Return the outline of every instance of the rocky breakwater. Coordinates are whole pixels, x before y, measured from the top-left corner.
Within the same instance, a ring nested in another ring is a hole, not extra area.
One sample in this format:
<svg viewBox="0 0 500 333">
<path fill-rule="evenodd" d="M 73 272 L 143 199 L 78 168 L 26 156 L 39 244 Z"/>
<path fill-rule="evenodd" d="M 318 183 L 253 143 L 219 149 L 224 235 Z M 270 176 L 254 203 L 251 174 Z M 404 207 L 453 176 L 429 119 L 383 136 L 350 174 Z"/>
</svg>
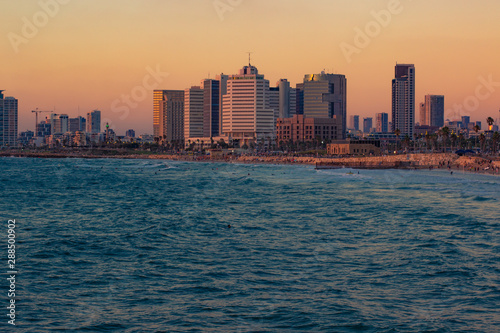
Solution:
<svg viewBox="0 0 500 333">
<path fill-rule="evenodd" d="M 320 168 L 328 168 L 343 167 L 383 169 L 384 168 L 420 168 L 437 167 L 441 165 L 454 162 L 459 157 L 454 154 L 406 154 L 404 155 L 392 155 L 382 156 L 360 157 L 348 157 L 336 158 L 292 156 L 240 156 L 236 161 L 247 163 L 264 163 L 287 164 L 304 164 L 315 165 Z"/>
</svg>

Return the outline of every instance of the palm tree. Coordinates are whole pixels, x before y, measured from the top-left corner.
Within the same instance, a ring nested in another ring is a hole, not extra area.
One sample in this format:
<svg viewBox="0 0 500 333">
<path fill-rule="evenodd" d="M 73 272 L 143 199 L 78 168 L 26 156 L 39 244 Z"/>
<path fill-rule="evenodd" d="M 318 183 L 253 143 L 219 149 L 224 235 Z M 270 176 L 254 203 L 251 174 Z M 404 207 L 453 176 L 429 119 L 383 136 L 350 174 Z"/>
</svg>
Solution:
<svg viewBox="0 0 500 333">
<path fill-rule="evenodd" d="M 402 132 L 398 129 L 396 129 L 395 132 L 394 132 L 397 138 L 396 147 L 396 151 L 399 151 L 399 137 L 401 133 Z"/>
<path fill-rule="evenodd" d="M 427 147 L 429 150 L 432 146 L 432 134 L 430 134 L 426 133 L 425 135 L 425 139 L 427 146 Z"/>
<path fill-rule="evenodd" d="M 403 140 L 403 141 L 405 148 L 406 152 L 409 148 L 410 142 L 411 141 L 409 136 L 410 135 L 406 134 Z"/>
<path fill-rule="evenodd" d="M 500 140 L 500 136 L 499 132 L 495 132 L 492 137 L 493 147 L 493 153 L 496 153 L 497 151 L 497 145 Z"/>
<path fill-rule="evenodd" d="M 480 126 L 476 124 L 473 128 L 476 134 L 476 144 L 475 144 L 477 147 L 477 134 L 480 129 Z"/>
<path fill-rule="evenodd" d="M 487 122 L 489 126 L 489 130 L 492 130 L 492 126 L 494 122 L 494 119 L 492 117 L 488 117 L 486 121 Z"/>
<path fill-rule="evenodd" d="M 486 139 L 486 138 L 484 134 L 485 133 L 481 133 L 479 137 L 479 139 L 481 143 L 481 151 L 484 151 L 484 147 Z"/>
<path fill-rule="evenodd" d="M 464 137 L 463 133 L 459 133 L 458 137 L 459 143 L 459 147 L 462 148 L 463 144 Z"/>
<path fill-rule="evenodd" d="M 449 128 L 445 126 L 441 129 L 441 133 L 443 141 L 443 144 L 444 152 L 446 152 L 446 146 L 447 142 L 450 132 Z"/>
<path fill-rule="evenodd" d="M 456 148 L 457 139 L 458 139 L 457 135 L 454 133 L 452 133 L 451 136 L 451 148 L 452 150 Z"/>
</svg>

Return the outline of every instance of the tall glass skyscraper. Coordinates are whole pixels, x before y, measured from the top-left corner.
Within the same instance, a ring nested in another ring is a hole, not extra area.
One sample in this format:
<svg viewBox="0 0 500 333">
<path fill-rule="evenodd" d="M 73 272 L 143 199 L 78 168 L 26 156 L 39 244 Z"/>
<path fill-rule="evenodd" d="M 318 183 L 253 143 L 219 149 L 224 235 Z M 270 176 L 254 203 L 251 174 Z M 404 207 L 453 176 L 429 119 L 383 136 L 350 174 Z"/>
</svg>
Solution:
<svg viewBox="0 0 500 333">
<path fill-rule="evenodd" d="M 303 103 L 304 108 L 303 110 L 305 117 L 324 118 L 334 118 L 334 115 L 342 126 L 342 139 L 346 138 L 346 78 L 344 75 L 332 74 L 327 74 L 323 72 L 320 74 L 305 75 L 303 85 L 304 96 Z"/>
<path fill-rule="evenodd" d="M 393 132 L 397 129 L 399 130 L 402 136 L 408 135 L 411 139 L 413 137 L 415 121 L 415 68 L 413 64 L 397 64 L 395 67 L 395 77 L 392 81 L 392 126 L 391 131 Z"/>
<path fill-rule="evenodd" d="M 97 110 L 94 110 L 94 111 L 87 113 L 87 120 L 86 124 L 88 133 L 100 133 L 101 131 L 101 111 Z"/>
<path fill-rule="evenodd" d="M 440 127 L 444 126 L 444 95 L 425 95 L 425 102 L 422 107 L 421 112 L 421 125 L 424 125 Z"/>
<path fill-rule="evenodd" d="M 376 132 L 383 133 L 387 133 L 388 131 L 388 113 L 377 113 L 376 116 Z"/>
<path fill-rule="evenodd" d="M 18 126 L 18 100 L 12 97 L 4 97 L 3 92 L 5 90 L 0 90 L 0 147 L 13 147 L 17 146 Z"/>
<path fill-rule="evenodd" d="M 202 88 L 204 93 L 203 100 L 203 137 L 212 137 L 219 136 L 220 130 L 220 80 L 206 79 L 202 81 Z"/>
</svg>

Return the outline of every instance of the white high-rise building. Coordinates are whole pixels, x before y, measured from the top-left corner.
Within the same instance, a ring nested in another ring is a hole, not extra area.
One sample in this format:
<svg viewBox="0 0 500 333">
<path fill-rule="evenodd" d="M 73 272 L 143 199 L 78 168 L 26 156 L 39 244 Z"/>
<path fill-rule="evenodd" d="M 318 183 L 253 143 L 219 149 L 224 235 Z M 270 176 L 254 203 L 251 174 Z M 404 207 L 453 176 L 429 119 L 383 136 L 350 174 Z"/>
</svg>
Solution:
<svg viewBox="0 0 500 333">
<path fill-rule="evenodd" d="M 193 86 L 193 87 L 185 89 L 184 96 L 184 137 L 187 142 L 187 138 L 204 137 L 204 91 L 201 87 L 197 86 Z"/>
<path fill-rule="evenodd" d="M 234 140 L 239 140 L 245 143 L 252 140 L 274 138 L 274 111 L 269 105 L 270 100 L 269 85 L 269 81 L 264 79 L 264 75 L 258 74 L 257 68 L 249 64 L 241 69 L 239 74 L 229 76 L 227 83 L 227 93 L 223 97 L 223 133 L 229 136 Z"/>
<path fill-rule="evenodd" d="M 398 129 L 403 138 L 406 134 L 411 138 L 413 137 L 415 122 L 415 68 L 413 64 L 397 64 L 395 68 L 395 77 L 392 81 L 392 126 L 391 131 L 394 132 Z"/>
</svg>

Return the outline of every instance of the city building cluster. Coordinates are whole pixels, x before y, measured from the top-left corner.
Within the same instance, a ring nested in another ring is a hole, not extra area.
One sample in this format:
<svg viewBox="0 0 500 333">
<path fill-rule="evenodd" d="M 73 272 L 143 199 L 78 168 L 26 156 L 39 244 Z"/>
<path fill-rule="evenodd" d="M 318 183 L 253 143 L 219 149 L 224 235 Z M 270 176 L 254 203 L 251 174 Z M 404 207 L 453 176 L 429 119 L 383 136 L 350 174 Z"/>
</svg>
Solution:
<svg viewBox="0 0 500 333">
<path fill-rule="evenodd" d="M 18 100 L 13 97 L 4 97 L 3 90 L 0 90 L 0 147 L 25 147 L 30 146 L 55 148 L 56 147 L 84 147 L 109 143 L 120 142 L 153 142 L 153 137 L 150 135 L 142 135 L 137 138 L 133 129 L 127 130 L 125 136 L 117 136 L 113 129 L 112 130 L 107 123 L 102 127 L 101 120 L 101 110 L 95 110 L 88 112 L 86 118 L 79 116 L 71 119 L 67 114 L 58 114 L 51 111 L 33 110 L 32 113 L 35 113 L 35 131 L 27 131 L 21 132 L 18 137 Z M 43 120 L 38 121 L 39 114 L 48 114 Z"/>
<path fill-rule="evenodd" d="M 451 134 L 461 135 L 467 138 L 481 135 L 481 121 L 470 122 L 470 117 L 465 116 L 459 121 L 445 121 L 444 95 L 426 95 L 424 101 L 419 104 L 420 122 L 416 122 L 415 77 L 415 66 L 411 64 L 396 64 L 392 88 L 392 107 L 391 114 L 383 112 L 375 114 L 375 120 L 371 117 L 364 117 L 361 124 L 359 115 L 351 115 L 347 125 L 347 81 L 345 75 L 321 73 L 305 75 L 302 82 L 293 87 L 287 79 L 280 79 L 273 88 L 261 73 L 249 63 L 240 70 L 238 74 L 230 75 L 220 74 L 214 79 L 204 79 L 199 86 L 195 86 L 181 90 L 154 90 L 153 120 L 155 141 L 179 147 L 213 147 L 215 143 L 230 143 L 234 146 L 244 147 L 261 146 L 269 147 L 273 143 L 305 142 L 342 143 L 347 139 L 361 143 L 371 144 L 376 140 L 384 142 L 395 142 L 401 139 L 415 140 L 426 135 L 435 135 L 446 125 Z M 485 132 L 498 131 L 498 126 L 492 125 Z"/>
<path fill-rule="evenodd" d="M 268 80 L 250 63 L 234 75 L 219 74 L 215 79 L 204 79 L 199 86 L 195 86 L 181 90 L 155 90 L 153 100 L 153 116 L 154 136 L 157 141 L 185 147 L 195 146 L 210 147 L 216 142 L 231 144 L 238 147 L 264 146 L 269 147 L 272 142 L 280 142 L 293 141 L 297 142 L 318 141 L 329 142 L 346 138 L 346 100 L 347 82 L 344 75 L 324 73 L 305 75 L 303 82 L 293 88 L 288 80 L 284 79 L 279 80 L 275 87 L 271 87 Z"/>
<path fill-rule="evenodd" d="M 324 73 L 304 75 L 303 81 L 293 87 L 287 79 L 280 79 L 273 87 L 250 61 L 237 74 L 221 74 L 212 79 L 202 79 L 199 86 L 192 86 L 183 90 L 153 90 L 153 135 L 143 135 L 136 139 L 134 130 L 128 130 L 125 136 L 120 137 L 107 125 L 101 127 L 101 111 L 97 110 L 88 113 L 86 118 L 79 116 L 71 119 L 67 114 L 57 114 L 52 111 L 33 110 L 36 120 L 35 132 L 27 131 L 18 135 L 18 99 L 5 96 L 0 89 L 0 147 L 38 146 L 59 147 L 75 146 L 79 147 L 120 142 L 153 142 L 179 150 L 187 149 L 222 148 L 229 145 L 242 148 L 268 148 L 300 143 L 324 147 L 328 144 L 337 144 L 327 150 L 333 152 L 344 152 L 353 150 L 357 152 L 377 151 L 399 140 L 413 141 L 434 139 L 438 136 L 444 141 L 450 136 L 463 139 L 498 139 L 498 127 L 490 116 L 487 120 L 488 128 L 482 130 L 480 121 L 471 122 L 470 116 L 462 116 L 460 120 L 445 120 L 445 96 L 428 94 L 419 105 L 420 122 L 416 122 L 415 77 L 415 66 L 411 64 L 396 64 L 392 86 L 392 113 L 377 113 L 374 118 L 366 117 L 361 120 L 359 115 L 351 115 L 347 124 L 347 80 L 345 75 Z M 343 146 L 350 141 L 359 145 L 370 145 L 371 150 L 364 146 Z M 37 116 L 49 113 L 40 123 Z"/>
</svg>

